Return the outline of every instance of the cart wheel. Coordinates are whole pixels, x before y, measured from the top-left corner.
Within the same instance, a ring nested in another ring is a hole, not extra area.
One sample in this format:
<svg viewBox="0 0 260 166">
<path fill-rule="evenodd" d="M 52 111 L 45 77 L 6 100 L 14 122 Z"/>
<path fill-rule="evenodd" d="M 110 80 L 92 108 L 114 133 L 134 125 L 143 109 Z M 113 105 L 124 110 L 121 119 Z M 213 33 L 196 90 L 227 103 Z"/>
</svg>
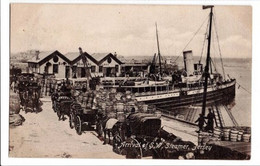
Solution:
<svg viewBox="0 0 260 166">
<path fill-rule="evenodd" d="M 73 114 L 70 114 L 69 119 L 70 128 L 73 129 L 75 127 L 74 118 Z"/>
<path fill-rule="evenodd" d="M 121 137 L 117 134 L 115 136 L 114 134 L 113 141 L 113 151 L 118 154 L 122 154 L 122 150 L 121 146 L 122 142 L 123 142 Z"/>
<path fill-rule="evenodd" d="M 82 133 L 82 127 L 81 120 L 79 116 L 76 116 L 75 123 L 76 121 L 75 126 L 75 128 L 78 135 L 81 135 Z"/>
<path fill-rule="evenodd" d="M 141 146 L 139 147 L 127 147 L 124 149 L 126 152 L 126 158 L 139 159 L 142 157 L 142 151 Z M 140 144 L 136 139 L 130 138 L 127 140 L 125 141 L 128 142 L 134 142 L 140 145 Z"/>
</svg>

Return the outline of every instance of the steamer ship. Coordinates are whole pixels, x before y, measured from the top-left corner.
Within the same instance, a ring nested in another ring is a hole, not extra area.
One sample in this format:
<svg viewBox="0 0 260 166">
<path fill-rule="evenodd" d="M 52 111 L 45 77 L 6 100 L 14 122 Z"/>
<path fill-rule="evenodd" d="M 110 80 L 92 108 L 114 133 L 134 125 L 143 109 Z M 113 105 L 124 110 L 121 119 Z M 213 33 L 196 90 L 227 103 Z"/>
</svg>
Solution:
<svg viewBox="0 0 260 166">
<path fill-rule="evenodd" d="M 157 24 L 156 25 L 156 34 L 158 53 L 154 57 L 153 62 L 150 66 L 150 71 L 146 77 L 134 78 L 128 77 L 102 78 L 101 81 L 103 88 L 107 89 L 112 88 L 116 88 L 120 92 L 131 91 L 139 102 L 143 102 L 147 104 L 152 104 L 161 109 L 168 108 L 175 109 L 192 105 L 203 106 L 213 103 L 229 104 L 235 99 L 235 91 L 236 79 L 230 77 L 226 79 L 223 64 L 222 65 L 223 75 L 217 72 L 213 72 L 213 61 L 210 55 L 210 46 L 211 42 L 213 13 L 209 13 L 209 23 L 208 23 L 206 36 L 204 42 L 207 40 L 207 55 L 205 68 L 203 68 L 203 64 L 199 61 L 198 63 L 193 63 L 193 56 L 192 50 L 183 51 L 184 65 L 184 69 L 181 71 L 175 71 L 170 77 L 164 77 L 164 74 L 162 70 L 161 56 L 160 51 L 158 35 Z M 159 64 L 157 64 L 155 58 L 159 59 Z M 223 61 L 220 52 L 221 62 Z"/>
</svg>

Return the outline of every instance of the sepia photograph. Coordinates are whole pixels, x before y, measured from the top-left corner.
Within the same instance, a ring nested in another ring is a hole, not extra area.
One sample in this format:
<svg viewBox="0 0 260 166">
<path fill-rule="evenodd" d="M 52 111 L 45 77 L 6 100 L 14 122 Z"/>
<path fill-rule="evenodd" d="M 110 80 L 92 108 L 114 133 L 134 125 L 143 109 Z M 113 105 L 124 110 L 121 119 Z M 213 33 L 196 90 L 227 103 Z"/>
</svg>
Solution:
<svg viewBox="0 0 260 166">
<path fill-rule="evenodd" d="M 10 3 L 9 104 L 9 158 L 73 158 L 96 159 L 164 159 L 177 160 L 251 160 L 251 155 L 251 115 L 252 57 L 252 6 L 240 5 L 203 5 L 95 4 L 78 4 Z"/>
</svg>

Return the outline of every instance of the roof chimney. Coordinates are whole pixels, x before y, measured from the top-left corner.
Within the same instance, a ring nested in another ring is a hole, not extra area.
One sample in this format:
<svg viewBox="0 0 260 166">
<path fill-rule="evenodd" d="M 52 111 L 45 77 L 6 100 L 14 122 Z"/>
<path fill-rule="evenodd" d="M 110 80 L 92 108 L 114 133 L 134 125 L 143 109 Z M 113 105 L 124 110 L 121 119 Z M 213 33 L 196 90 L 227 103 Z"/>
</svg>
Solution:
<svg viewBox="0 0 260 166">
<path fill-rule="evenodd" d="M 38 50 L 35 51 L 36 56 L 36 60 L 37 60 L 41 59 L 39 57 L 40 51 Z"/>
<path fill-rule="evenodd" d="M 81 47 L 79 47 L 79 51 L 80 55 L 83 54 L 83 51 Z"/>
<path fill-rule="evenodd" d="M 115 51 L 114 56 L 117 57 L 117 53 Z"/>
</svg>

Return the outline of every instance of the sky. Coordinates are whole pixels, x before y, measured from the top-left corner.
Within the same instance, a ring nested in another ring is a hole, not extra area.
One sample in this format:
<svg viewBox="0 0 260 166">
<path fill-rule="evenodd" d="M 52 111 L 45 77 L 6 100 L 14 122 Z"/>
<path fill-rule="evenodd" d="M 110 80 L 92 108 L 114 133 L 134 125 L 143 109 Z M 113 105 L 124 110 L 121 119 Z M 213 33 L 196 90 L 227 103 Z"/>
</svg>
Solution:
<svg viewBox="0 0 260 166">
<path fill-rule="evenodd" d="M 177 55 L 181 55 L 184 49 L 193 51 L 193 55 L 197 56 L 201 55 L 204 40 L 208 21 L 207 20 L 210 10 L 202 10 L 201 6 L 194 5 L 190 6 L 168 5 L 98 5 L 76 4 L 11 4 L 11 40 L 10 45 L 11 49 L 11 53 L 15 53 L 33 49 L 43 51 L 58 50 L 64 54 L 68 52 L 76 52 L 80 46 L 85 51 L 89 53 L 116 52 L 120 55 L 128 56 L 135 55 L 145 55 L 150 56 L 157 52 L 155 22 L 157 22 L 161 54 L 166 56 Z M 213 28 L 212 51 L 213 56 L 219 56 L 219 52 L 215 30 L 217 30 L 222 57 L 237 58 L 250 58 L 252 54 L 252 8 L 249 6 L 215 6 L 214 11 L 215 23 L 217 28 Z M 193 36 L 200 26 L 201 28 L 189 45 L 185 48 L 186 45 Z"/>
</svg>

